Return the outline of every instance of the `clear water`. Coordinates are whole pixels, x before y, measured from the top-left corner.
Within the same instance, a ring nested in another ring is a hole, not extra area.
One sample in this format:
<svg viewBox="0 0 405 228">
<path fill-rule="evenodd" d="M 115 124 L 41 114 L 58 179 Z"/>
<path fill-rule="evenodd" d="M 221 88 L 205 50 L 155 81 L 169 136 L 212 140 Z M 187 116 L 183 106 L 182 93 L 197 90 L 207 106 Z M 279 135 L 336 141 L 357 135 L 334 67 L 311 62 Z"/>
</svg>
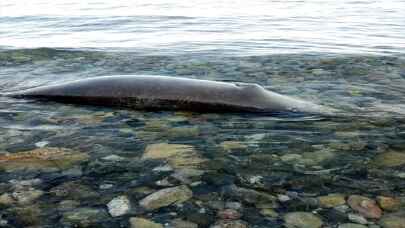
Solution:
<svg viewBox="0 0 405 228">
<path fill-rule="evenodd" d="M 286 212 L 317 210 L 324 223 L 333 226 L 348 221 L 333 216 L 333 209 L 322 208 L 309 204 L 305 199 L 336 193 L 345 195 L 358 194 L 372 198 L 381 195 L 404 197 L 405 162 L 391 162 L 405 153 L 405 32 L 405 2 L 397 0 L 377 1 L 291 1 L 85 1 L 1 1 L 0 6 L 0 92 L 16 91 L 26 88 L 103 75 L 136 74 L 165 75 L 224 81 L 256 82 L 270 90 L 308 100 L 344 111 L 344 116 L 301 115 L 263 116 L 248 114 L 205 114 L 181 112 L 147 112 L 99 107 L 68 105 L 0 97 L 0 195 L 17 191 L 15 180 L 41 179 L 33 188 L 46 192 L 39 199 L 23 205 L 0 205 L 0 221 L 7 221 L 10 228 L 33 225 L 70 227 L 66 214 L 79 208 L 91 208 L 107 212 L 106 204 L 117 195 L 128 195 L 134 205 L 147 194 L 136 192 L 136 188 L 148 186 L 153 191 L 166 187 L 155 183 L 177 171 L 159 172 L 152 170 L 168 161 L 150 161 L 141 159 L 147 146 L 159 143 L 182 144 L 195 147 L 196 152 L 188 159 L 205 160 L 198 167 L 206 173 L 193 179 L 193 197 L 181 206 L 174 205 L 150 213 L 134 210 L 121 217 L 100 216 L 91 223 L 96 227 L 110 227 L 127 226 L 129 217 L 142 216 L 164 224 L 178 217 L 201 224 L 204 228 L 215 222 L 217 210 L 209 203 L 213 201 L 241 201 L 244 208 L 242 220 L 255 227 L 281 227 Z M 68 167 L 27 167 L 17 162 L 18 171 L 9 167 L 2 161 L 6 153 L 20 153 L 42 148 L 65 148 L 87 154 L 89 158 Z M 277 207 L 278 217 L 268 217 L 260 213 L 260 205 L 246 201 L 245 197 L 225 194 L 231 184 L 276 195 L 288 194 L 294 199 Z M 70 194 L 54 195 L 54 188 L 72 182 L 86 190 Z M 69 209 L 59 209 L 64 200 L 78 201 L 77 205 Z M 122 156 L 125 161 L 109 161 L 103 158 L 110 155 Z M 195 218 L 204 216 L 207 225 Z M 396 158 L 387 159 L 394 151 Z M 113 188 L 101 188 L 110 183 Z"/>
</svg>

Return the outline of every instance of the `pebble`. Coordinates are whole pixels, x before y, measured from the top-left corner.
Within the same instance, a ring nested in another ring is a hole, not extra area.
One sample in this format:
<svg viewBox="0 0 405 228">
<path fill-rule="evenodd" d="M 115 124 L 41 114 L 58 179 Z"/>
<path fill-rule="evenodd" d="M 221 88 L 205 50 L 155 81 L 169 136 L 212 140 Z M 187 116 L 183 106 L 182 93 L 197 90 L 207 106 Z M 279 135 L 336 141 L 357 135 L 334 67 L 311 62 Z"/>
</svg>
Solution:
<svg viewBox="0 0 405 228">
<path fill-rule="evenodd" d="M 383 216 L 379 222 L 379 226 L 380 225 L 384 228 L 405 228 L 405 211 L 401 211 L 396 213 L 386 214 Z"/>
<path fill-rule="evenodd" d="M 163 228 L 163 225 L 152 221 L 144 218 L 137 217 L 133 217 L 129 219 L 130 227 L 133 228 Z"/>
<path fill-rule="evenodd" d="M 401 200 L 398 198 L 389 197 L 383 196 L 378 196 L 376 199 L 378 204 L 383 210 L 390 211 L 395 211 L 399 210 L 399 209 L 401 205 Z"/>
<path fill-rule="evenodd" d="M 225 208 L 237 210 L 240 210 L 242 208 L 242 204 L 239 202 L 226 202 L 225 204 Z"/>
<path fill-rule="evenodd" d="M 115 186 L 112 184 L 101 184 L 99 187 L 99 189 L 104 190 L 110 189 Z"/>
<path fill-rule="evenodd" d="M 323 223 L 321 219 L 315 215 L 311 213 L 307 212 L 291 212 L 284 215 L 285 226 L 288 228 L 317 228 L 321 227 Z"/>
<path fill-rule="evenodd" d="M 125 158 L 114 154 L 113 155 L 109 155 L 102 158 L 102 160 L 111 161 L 116 162 L 125 160 Z"/>
<path fill-rule="evenodd" d="M 326 208 L 330 208 L 338 206 L 343 205 L 346 203 L 345 196 L 340 194 L 328 194 L 330 195 L 322 196 L 318 197 L 319 203 L 321 207 Z"/>
<path fill-rule="evenodd" d="M 246 222 L 241 220 L 235 220 L 231 221 L 227 220 L 219 220 L 213 225 L 209 227 L 212 228 L 247 228 L 248 226 Z"/>
<path fill-rule="evenodd" d="M 371 164 L 380 167 L 388 167 L 392 168 L 393 167 L 397 167 L 402 165 L 405 164 L 405 153 L 402 153 L 394 151 L 389 151 L 391 152 L 386 152 L 378 155 L 376 156 Z"/>
<path fill-rule="evenodd" d="M 218 211 L 217 216 L 222 219 L 225 220 L 236 220 L 240 218 L 241 218 L 242 215 L 236 210 L 232 209 L 226 209 L 224 210 Z"/>
<path fill-rule="evenodd" d="M 346 224 L 342 224 L 337 227 L 339 228 L 367 228 L 367 226 L 359 224 L 351 223 L 344 223 Z"/>
<path fill-rule="evenodd" d="M 382 210 L 380 209 L 375 201 L 366 197 L 361 196 L 357 195 L 352 195 L 348 198 L 347 202 L 351 208 L 359 213 L 366 218 L 376 218 L 376 219 L 380 218 L 382 214 Z"/>
<path fill-rule="evenodd" d="M 286 202 L 292 199 L 287 195 L 278 194 L 280 195 L 277 196 L 279 201 L 283 203 L 284 202 Z"/>
<path fill-rule="evenodd" d="M 118 196 L 110 201 L 107 205 L 108 209 L 109 212 L 112 217 L 116 217 L 121 216 L 127 214 L 130 210 L 131 208 L 130 201 L 127 196 Z"/>
<path fill-rule="evenodd" d="M 28 189 L 16 191 L 11 194 L 11 196 L 15 199 L 18 204 L 22 205 L 26 205 L 31 204 L 37 199 L 43 195 L 44 193 L 43 191 L 32 188 L 28 188 Z"/>
<path fill-rule="evenodd" d="M 273 209 L 269 208 L 265 208 L 261 210 L 260 213 L 261 214 L 264 216 L 269 217 L 270 217 L 274 218 L 279 216 L 279 214 Z"/>
<path fill-rule="evenodd" d="M 171 227 L 176 228 L 198 228 L 198 225 L 195 223 L 188 221 L 186 221 L 178 218 L 173 220 L 170 223 Z"/>
<path fill-rule="evenodd" d="M 42 148 L 48 145 L 50 143 L 47 141 L 40 141 L 36 143 L 35 142 L 35 146 L 39 148 Z"/>
<path fill-rule="evenodd" d="M 362 224 L 368 224 L 368 223 L 367 219 L 362 216 L 357 214 L 349 213 L 348 215 L 348 219 L 353 222 L 355 223 Z"/>
<path fill-rule="evenodd" d="M 184 185 L 180 186 L 168 188 L 167 188 L 160 190 L 149 195 L 140 201 L 139 204 L 144 208 L 148 210 L 153 210 L 173 204 L 181 203 L 186 201 L 192 197 L 193 195 L 192 191 L 187 187 L 187 186 Z"/>
<path fill-rule="evenodd" d="M 92 208 L 88 207 L 84 207 L 82 208 L 78 208 L 72 211 L 70 211 L 63 213 L 62 217 L 61 222 L 67 224 L 72 225 L 75 227 L 99 227 L 96 225 L 109 217 L 107 213 L 104 210 L 100 209 Z"/>
</svg>

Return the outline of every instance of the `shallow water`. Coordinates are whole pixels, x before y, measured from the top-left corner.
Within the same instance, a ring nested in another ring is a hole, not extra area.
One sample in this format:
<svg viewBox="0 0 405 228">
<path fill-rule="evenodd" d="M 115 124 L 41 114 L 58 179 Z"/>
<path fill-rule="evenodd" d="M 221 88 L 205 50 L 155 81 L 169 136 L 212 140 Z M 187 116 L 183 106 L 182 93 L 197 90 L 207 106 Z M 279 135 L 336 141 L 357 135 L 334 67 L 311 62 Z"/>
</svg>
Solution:
<svg viewBox="0 0 405 228">
<path fill-rule="evenodd" d="M 0 226 L 19 227 L 34 225 L 45 227 L 63 227 L 80 226 L 109 227 L 128 226 L 129 217 L 143 217 L 162 224 L 168 224 L 179 218 L 207 227 L 220 221 L 224 202 L 239 202 L 243 205 L 237 210 L 249 227 L 282 227 L 287 222 L 286 215 L 292 212 L 313 212 L 326 225 L 332 227 L 352 221 L 347 214 L 362 214 L 354 209 L 324 206 L 319 198 L 334 192 L 347 197 L 356 194 L 375 199 L 380 196 L 394 197 L 398 205 L 394 210 L 379 204 L 385 216 L 404 212 L 405 143 L 405 68 L 403 18 L 404 1 L 282 1 L 257 1 L 250 3 L 224 1 L 191 3 L 158 1 L 154 3 L 111 2 L 105 1 L 94 3 L 36 1 L 24 7 L 17 1 L 1 2 L 0 53 L 0 92 L 6 92 L 95 76 L 131 74 L 164 75 L 223 81 L 237 81 L 258 83 L 271 90 L 341 110 L 345 115 L 328 116 L 308 115 L 286 115 L 268 116 L 240 113 L 147 112 L 103 107 L 68 105 L 0 97 Z M 145 212 L 138 202 L 153 191 L 186 184 L 194 196 L 181 203 Z M 132 209 L 120 216 L 112 217 L 107 206 L 112 199 L 123 195 L 129 198 Z M 384 218 L 368 218 L 368 223 L 384 225 Z M 271 208 L 279 215 L 268 215 Z"/>
</svg>

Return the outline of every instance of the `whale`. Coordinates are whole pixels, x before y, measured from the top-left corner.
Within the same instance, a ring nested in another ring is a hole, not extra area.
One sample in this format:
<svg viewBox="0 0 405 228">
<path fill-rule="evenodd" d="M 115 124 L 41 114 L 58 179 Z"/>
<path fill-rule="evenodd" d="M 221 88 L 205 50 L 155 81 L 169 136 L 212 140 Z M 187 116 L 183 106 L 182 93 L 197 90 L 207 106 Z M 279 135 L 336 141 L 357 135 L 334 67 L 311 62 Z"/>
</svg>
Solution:
<svg viewBox="0 0 405 228">
<path fill-rule="evenodd" d="M 255 83 L 227 82 L 167 76 L 133 75 L 118 75 L 116 76 L 106 76 L 94 77 L 52 85 L 40 86 L 20 91 L 7 93 L 6 96 L 17 98 L 35 99 L 74 104 L 124 107 L 137 110 L 172 110 L 202 112 L 243 112 L 266 113 L 294 112 L 325 113 L 328 109 L 324 106 L 270 91 Z"/>
</svg>

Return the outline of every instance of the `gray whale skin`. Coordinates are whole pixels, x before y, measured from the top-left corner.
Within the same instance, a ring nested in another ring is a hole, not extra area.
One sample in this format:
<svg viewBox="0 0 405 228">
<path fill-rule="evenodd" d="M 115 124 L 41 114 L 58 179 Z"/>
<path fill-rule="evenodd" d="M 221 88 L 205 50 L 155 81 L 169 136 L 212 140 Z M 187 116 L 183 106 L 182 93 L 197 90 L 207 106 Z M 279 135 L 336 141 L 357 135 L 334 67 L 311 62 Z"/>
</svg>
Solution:
<svg viewBox="0 0 405 228">
<path fill-rule="evenodd" d="M 164 76 L 147 76 L 124 75 L 120 76 L 107 76 L 91 78 L 54 85 L 46 86 L 42 86 L 8 94 L 6 95 L 17 98 L 27 98 L 42 99 L 60 102 L 69 103 L 124 107 L 133 109 L 152 110 L 180 110 L 202 112 L 257 112 L 261 113 L 284 112 L 298 112 L 325 113 L 325 107 L 269 91 L 265 89 L 260 85 L 248 83 L 233 83 Z"/>
</svg>

